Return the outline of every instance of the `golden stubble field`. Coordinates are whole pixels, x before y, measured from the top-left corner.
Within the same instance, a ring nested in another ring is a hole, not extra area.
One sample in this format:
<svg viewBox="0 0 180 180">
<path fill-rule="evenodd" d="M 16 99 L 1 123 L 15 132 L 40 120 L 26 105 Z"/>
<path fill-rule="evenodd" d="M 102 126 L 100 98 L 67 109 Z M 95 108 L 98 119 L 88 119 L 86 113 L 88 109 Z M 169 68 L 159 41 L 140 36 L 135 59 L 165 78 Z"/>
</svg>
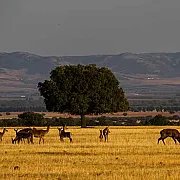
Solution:
<svg viewBox="0 0 180 180">
<path fill-rule="evenodd" d="M 161 141 L 159 145 L 157 145 L 157 140 L 159 137 L 159 131 L 165 127 L 135 127 L 120 127 L 110 127 L 109 142 L 100 142 L 98 137 L 99 135 L 99 129 L 105 127 L 98 127 L 81 129 L 80 127 L 68 127 L 67 131 L 71 131 L 72 133 L 73 143 L 70 143 L 68 138 L 64 142 L 60 142 L 59 139 L 57 127 L 52 127 L 47 135 L 46 135 L 44 144 L 38 144 L 38 139 L 34 139 L 34 144 L 11 144 L 11 137 L 15 136 L 14 128 L 8 128 L 8 132 L 6 132 L 0 145 L 0 179 L 22 179 L 37 179 L 42 180 L 46 179 L 69 180 L 92 180 L 99 179 L 103 180 L 107 179 L 114 180 L 127 180 L 131 179 L 135 180 L 148 179 L 150 180 L 155 179 L 159 180 L 168 179 L 179 179 L 180 175 L 180 144 L 175 145 L 173 140 L 169 138 L 165 140 L 166 144 L 165 147 Z M 180 128 L 178 127 L 168 127 L 171 128 Z M 14 169 L 15 165 L 19 168 Z"/>
</svg>

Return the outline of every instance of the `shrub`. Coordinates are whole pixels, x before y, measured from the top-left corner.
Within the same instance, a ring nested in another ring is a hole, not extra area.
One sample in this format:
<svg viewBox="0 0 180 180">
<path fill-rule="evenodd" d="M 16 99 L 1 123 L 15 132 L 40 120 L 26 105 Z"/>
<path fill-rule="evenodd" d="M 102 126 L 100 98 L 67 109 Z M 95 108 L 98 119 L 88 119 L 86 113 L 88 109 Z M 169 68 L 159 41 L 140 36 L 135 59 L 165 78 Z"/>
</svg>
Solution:
<svg viewBox="0 0 180 180">
<path fill-rule="evenodd" d="M 47 114 L 43 113 L 42 112 L 42 116 L 45 116 Z"/>
<path fill-rule="evenodd" d="M 169 111 L 170 114 L 174 114 L 176 112 L 174 111 Z"/>
<path fill-rule="evenodd" d="M 167 117 L 165 117 L 160 114 L 158 115 L 157 115 L 149 121 L 151 125 L 161 125 L 159 126 L 164 125 L 168 125 L 169 121 L 168 121 Z"/>
<path fill-rule="evenodd" d="M 178 115 L 173 115 L 172 119 L 179 120 L 180 118 Z"/>
<path fill-rule="evenodd" d="M 18 116 L 20 123 L 24 126 L 42 126 L 46 124 L 47 123 L 44 118 L 42 114 L 40 114 L 32 112 L 24 112 L 23 114 L 19 114 Z"/>
<path fill-rule="evenodd" d="M 128 114 L 127 113 L 123 113 L 123 116 L 127 116 Z"/>
</svg>

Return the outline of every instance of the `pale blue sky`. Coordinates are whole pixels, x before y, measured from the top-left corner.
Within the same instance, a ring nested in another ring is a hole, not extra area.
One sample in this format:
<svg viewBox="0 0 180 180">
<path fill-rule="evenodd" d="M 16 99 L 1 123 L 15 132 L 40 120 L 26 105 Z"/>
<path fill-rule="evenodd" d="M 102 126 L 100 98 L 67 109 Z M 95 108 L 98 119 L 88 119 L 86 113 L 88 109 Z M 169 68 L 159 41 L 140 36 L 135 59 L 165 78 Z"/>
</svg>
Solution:
<svg viewBox="0 0 180 180">
<path fill-rule="evenodd" d="M 102 54 L 116 54 L 124 52 L 135 52 L 139 53 L 144 52 L 173 52 L 180 51 L 180 0 L 0 0 L 0 52 L 24 51 L 42 55 L 79 55 Z"/>
</svg>

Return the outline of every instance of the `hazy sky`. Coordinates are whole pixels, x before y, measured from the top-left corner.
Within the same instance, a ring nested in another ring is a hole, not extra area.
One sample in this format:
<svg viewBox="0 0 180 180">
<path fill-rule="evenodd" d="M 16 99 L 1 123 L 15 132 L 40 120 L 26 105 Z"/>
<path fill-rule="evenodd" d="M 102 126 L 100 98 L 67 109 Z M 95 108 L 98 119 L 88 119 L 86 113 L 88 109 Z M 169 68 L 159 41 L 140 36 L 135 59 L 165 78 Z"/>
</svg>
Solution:
<svg viewBox="0 0 180 180">
<path fill-rule="evenodd" d="M 24 51 L 42 55 L 79 55 L 102 54 L 116 54 L 124 52 L 173 52 L 180 51 L 180 0 L 0 0 L 0 52 Z"/>
</svg>

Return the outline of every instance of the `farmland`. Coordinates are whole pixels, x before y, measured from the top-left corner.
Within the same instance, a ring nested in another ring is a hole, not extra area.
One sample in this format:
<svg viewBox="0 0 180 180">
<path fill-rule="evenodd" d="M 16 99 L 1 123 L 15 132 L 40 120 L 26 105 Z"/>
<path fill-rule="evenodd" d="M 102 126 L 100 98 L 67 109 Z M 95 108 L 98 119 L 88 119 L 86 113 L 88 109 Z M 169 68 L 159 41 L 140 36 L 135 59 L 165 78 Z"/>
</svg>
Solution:
<svg viewBox="0 0 180 180">
<path fill-rule="evenodd" d="M 98 138 L 99 134 L 99 129 L 104 127 L 81 128 L 79 127 L 68 127 L 68 131 L 72 132 L 73 143 L 70 143 L 68 139 L 65 139 L 64 143 L 60 142 L 59 140 L 57 127 L 52 127 L 47 135 L 46 135 L 44 144 L 38 144 L 38 139 L 34 138 L 34 144 L 11 144 L 11 137 L 15 136 L 14 128 L 8 128 L 8 132 L 6 132 L 0 145 L 1 146 L 0 151 L 0 169 L 1 167 L 0 177 L 4 179 L 57 179 L 61 180 L 74 179 L 90 180 L 99 179 L 123 179 L 121 180 L 130 179 L 138 180 L 141 179 L 179 179 L 180 149 L 180 145 L 175 145 L 173 140 L 169 138 L 165 139 L 166 145 L 165 147 L 161 142 L 157 146 L 157 140 L 159 137 L 159 131 L 165 127 L 152 126 L 144 127 L 133 126 L 116 127 L 114 126 L 110 127 L 109 142 L 100 142 Z M 174 126 L 172 128 L 180 128 Z"/>
</svg>

